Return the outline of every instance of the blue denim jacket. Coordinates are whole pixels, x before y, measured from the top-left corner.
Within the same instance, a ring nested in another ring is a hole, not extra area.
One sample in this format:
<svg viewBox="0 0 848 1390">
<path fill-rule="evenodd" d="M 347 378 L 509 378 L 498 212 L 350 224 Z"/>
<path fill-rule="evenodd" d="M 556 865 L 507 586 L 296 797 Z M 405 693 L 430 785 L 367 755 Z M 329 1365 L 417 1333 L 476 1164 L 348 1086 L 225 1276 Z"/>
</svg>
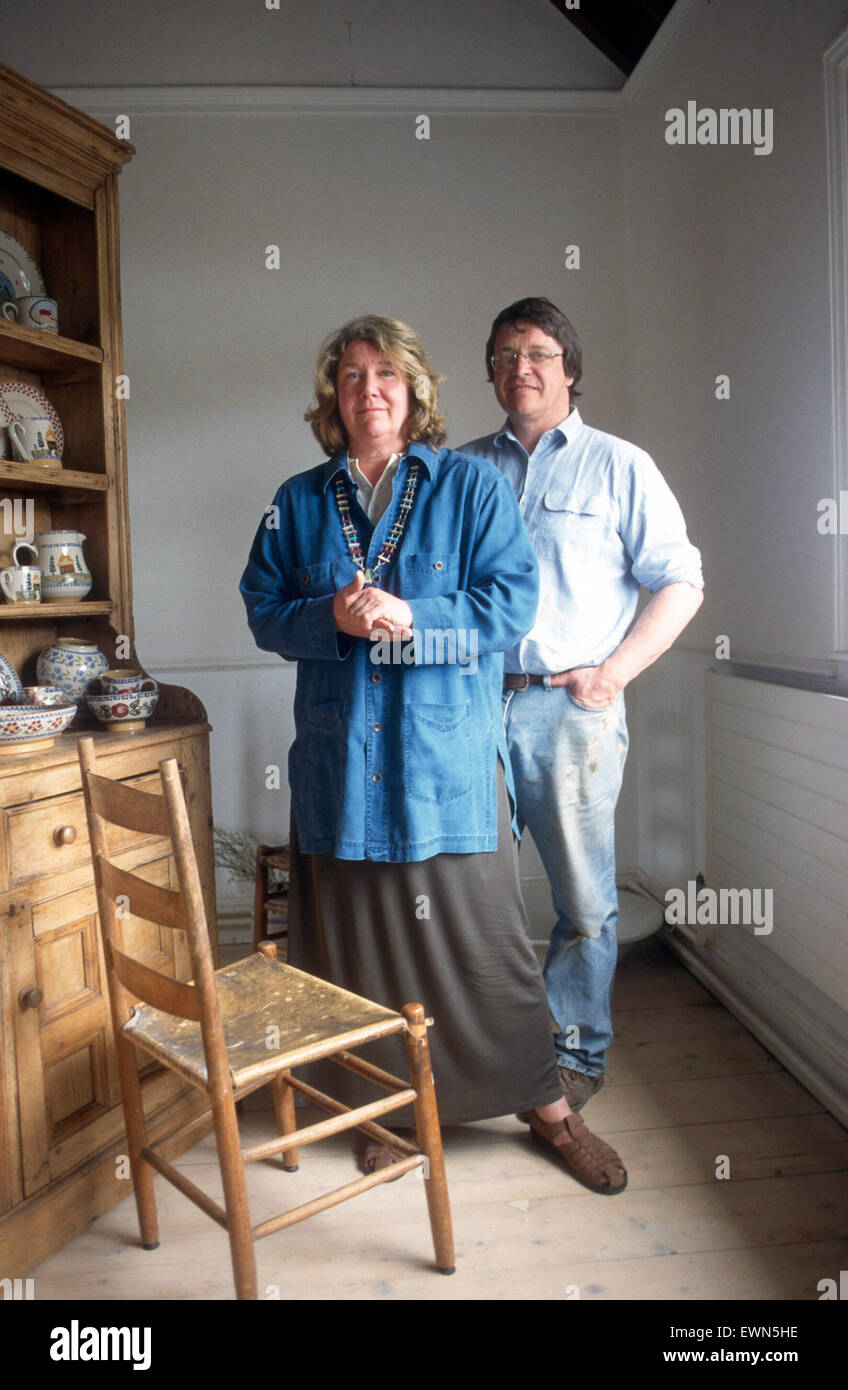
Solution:
<svg viewBox="0 0 848 1390">
<path fill-rule="evenodd" d="M 344 453 L 283 483 L 258 529 L 240 585 L 256 645 L 298 662 L 295 708 L 296 738 L 288 756 L 293 812 L 301 851 L 331 854 L 343 859 L 421 860 L 440 853 L 497 850 L 496 762 L 500 754 L 513 792 L 501 710 L 503 655 L 532 625 L 538 600 L 538 567 L 509 482 L 489 463 L 414 443 L 399 465 L 389 506 L 374 528 L 355 499 L 350 507 L 367 565 L 372 566 L 396 517 L 411 460 L 420 461 L 419 481 L 407 529 L 382 582 L 385 589 L 410 603 L 415 639 L 408 643 L 351 638 L 335 630 L 332 598 L 357 572 L 341 529 L 332 480 L 341 472 L 350 477 Z"/>
</svg>

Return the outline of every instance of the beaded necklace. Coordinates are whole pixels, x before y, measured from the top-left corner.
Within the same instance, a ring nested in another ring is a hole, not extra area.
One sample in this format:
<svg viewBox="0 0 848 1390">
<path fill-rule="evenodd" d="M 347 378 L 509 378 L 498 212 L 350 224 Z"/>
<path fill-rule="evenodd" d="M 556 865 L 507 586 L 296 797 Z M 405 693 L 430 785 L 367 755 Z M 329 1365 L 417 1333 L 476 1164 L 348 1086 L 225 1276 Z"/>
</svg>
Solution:
<svg viewBox="0 0 848 1390">
<path fill-rule="evenodd" d="M 346 485 L 344 473 L 338 474 L 334 483 L 335 497 L 343 535 L 350 555 L 356 565 L 364 574 L 366 585 L 380 585 L 382 577 L 382 572 L 390 563 L 405 531 L 411 510 L 419 475 L 419 463 L 413 462 L 409 468 L 400 503 L 399 514 L 384 542 L 373 568 L 366 568 L 357 530 L 350 511 L 350 494 Z"/>
</svg>

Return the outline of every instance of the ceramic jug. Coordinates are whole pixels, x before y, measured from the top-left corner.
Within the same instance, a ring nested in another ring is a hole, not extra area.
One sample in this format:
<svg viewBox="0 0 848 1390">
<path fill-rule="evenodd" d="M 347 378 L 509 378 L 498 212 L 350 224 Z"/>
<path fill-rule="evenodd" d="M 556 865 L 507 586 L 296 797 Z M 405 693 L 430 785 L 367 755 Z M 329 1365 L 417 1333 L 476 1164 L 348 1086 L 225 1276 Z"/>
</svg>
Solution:
<svg viewBox="0 0 848 1390">
<path fill-rule="evenodd" d="M 69 530 L 56 530 L 37 533 L 35 537 L 42 573 L 42 602 L 64 602 L 81 600 L 88 594 L 92 586 L 92 578 L 86 567 L 82 546 L 86 538 L 81 532 Z"/>
</svg>

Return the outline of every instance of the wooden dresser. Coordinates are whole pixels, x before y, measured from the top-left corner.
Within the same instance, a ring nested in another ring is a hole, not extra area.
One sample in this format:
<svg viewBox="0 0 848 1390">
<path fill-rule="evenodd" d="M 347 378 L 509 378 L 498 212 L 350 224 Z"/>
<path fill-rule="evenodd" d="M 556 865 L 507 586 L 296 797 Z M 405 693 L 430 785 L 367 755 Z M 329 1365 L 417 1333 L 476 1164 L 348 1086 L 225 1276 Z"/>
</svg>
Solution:
<svg viewBox="0 0 848 1390">
<path fill-rule="evenodd" d="M 181 687 L 161 686 L 158 707 L 145 728 L 133 733 L 106 730 L 81 708 L 77 722 L 48 748 L 0 754 L 0 1279 L 20 1278 L 107 1208 L 131 1194 L 123 1123 L 76 746 L 79 733 L 94 733 L 99 766 L 107 775 L 151 787 L 160 759 L 176 756 L 182 768 L 211 931 L 216 923 L 207 716 L 199 699 Z M 134 149 L 103 126 L 0 65 L 0 227 L 22 246 L 43 273 L 47 295 L 58 302 L 59 334 L 0 319 L 0 381 L 21 381 L 42 389 L 59 415 L 66 436 L 62 467 L 0 460 L 0 568 L 7 566 L 24 515 L 34 520 L 34 530 L 71 529 L 82 532 L 94 586 L 83 601 L 0 605 L 0 651 L 26 685 L 35 685 L 38 654 L 61 636 L 94 642 L 113 666 L 143 666 L 134 645 L 127 487 L 120 297 L 117 178 Z M 205 1109 L 206 1099 L 139 1054 L 151 1136 Z M 189 979 L 183 935 L 128 917 L 124 924 L 125 949 L 166 973 Z M 164 886 L 173 882 L 168 840 L 125 833 L 113 846 L 115 861 Z"/>
</svg>

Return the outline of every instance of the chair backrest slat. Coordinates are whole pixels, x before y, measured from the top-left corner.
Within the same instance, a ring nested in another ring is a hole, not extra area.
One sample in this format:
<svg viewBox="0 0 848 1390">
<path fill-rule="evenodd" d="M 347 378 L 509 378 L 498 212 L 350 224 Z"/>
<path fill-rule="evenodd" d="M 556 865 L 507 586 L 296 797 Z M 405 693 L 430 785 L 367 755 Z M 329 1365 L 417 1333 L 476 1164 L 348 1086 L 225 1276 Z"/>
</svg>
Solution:
<svg viewBox="0 0 848 1390">
<path fill-rule="evenodd" d="M 179 765 L 175 757 L 159 760 L 161 796 L 131 788 L 96 773 L 95 742 L 90 736 L 79 739 L 77 744 L 97 888 L 98 906 L 114 1025 L 119 1039 L 132 1011 L 130 995 L 178 1017 L 200 1022 L 210 1094 L 221 1099 L 231 1092 L 232 1084 L 205 911 L 204 897 L 192 837 L 192 830 Z M 177 981 L 124 954 L 116 900 L 125 889 L 132 915 L 186 930 L 192 984 Z M 176 893 L 145 882 L 110 863 L 106 834 L 108 824 L 169 837 L 179 889 Z"/>
<path fill-rule="evenodd" d="M 120 868 L 104 857 L 98 856 L 102 888 L 114 902 L 123 897 L 127 899 L 126 913 L 117 912 L 118 919 L 127 914 L 175 929 L 183 929 L 187 927 L 182 896 L 178 893 L 143 879 L 137 875 Z"/>
<path fill-rule="evenodd" d="M 141 790 L 93 773 L 88 773 L 89 792 L 93 809 L 104 819 L 123 828 L 141 833 L 170 836 L 170 825 L 167 807 L 161 794 Z"/>
<path fill-rule="evenodd" d="M 156 1008 L 185 1019 L 199 1021 L 201 1017 L 201 1005 L 196 987 L 176 980 L 157 971 L 120 951 L 112 942 L 108 942 L 108 956 L 115 973 L 127 990 L 142 1001 Z"/>
</svg>

